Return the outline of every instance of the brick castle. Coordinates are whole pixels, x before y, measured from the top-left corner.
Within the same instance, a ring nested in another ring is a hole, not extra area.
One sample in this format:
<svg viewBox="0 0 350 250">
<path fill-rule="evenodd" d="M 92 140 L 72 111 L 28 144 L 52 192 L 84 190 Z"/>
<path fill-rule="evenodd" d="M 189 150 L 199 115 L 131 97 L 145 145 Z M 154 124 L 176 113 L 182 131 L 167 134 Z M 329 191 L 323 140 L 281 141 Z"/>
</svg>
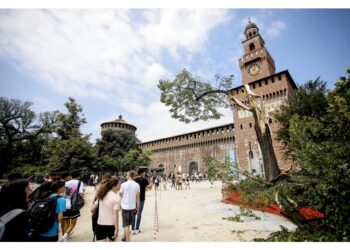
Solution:
<svg viewBox="0 0 350 250">
<path fill-rule="evenodd" d="M 263 175 L 263 163 L 261 154 L 254 128 L 254 120 L 251 112 L 244 110 L 234 105 L 233 119 L 233 123 L 218 126 L 169 137 L 154 140 L 141 143 L 139 146 L 142 150 L 148 150 L 152 151 L 151 162 L 151 169 L 166 173 L 166 174 L 179 171 L 192 173 L 193 172 L 200 172 L 205 173 L 206 171 L 202 158 L 207 155 L 213 156 L 220 160 L 224 160 L 227 157 L 236 162 L 241 170 L 257 173 Z M 256 24 L 249 21 L 245 29 L 245 40 L 242 42 L 244 50 L 244 55 L 239 60 L 239 64 L 242 75 L 242 79 L 244 83 L 249 84 L 250 89 L 256 94 L 262 96 L 265 106 L 270 114 L 278 110 L 280 106 L 286 104 L 290 95 L 297 87 L 291 76 L 287 70 L 276 73 L 274 60 L 265 46 L 265 43 L 259 32 L 259 28 Z M 272 133 L 275 152 L 278 164 L 282 172 L 286 170 L 290 167 L 291 163 L 283 159 L 281 145 L 275 138 L 278 125 L 271 116 L 269 119 L 269 125 Z M 122 120 L 120 116 L 118 120 L 101 124 L 102 131 L 107 128 L 122 129 L 129 129 L 135 133 L 136 128 Z M 235 96 L 244 103 L 247 103 L 247 96 L 242 85 L 231 90 Z"/>
</svg>

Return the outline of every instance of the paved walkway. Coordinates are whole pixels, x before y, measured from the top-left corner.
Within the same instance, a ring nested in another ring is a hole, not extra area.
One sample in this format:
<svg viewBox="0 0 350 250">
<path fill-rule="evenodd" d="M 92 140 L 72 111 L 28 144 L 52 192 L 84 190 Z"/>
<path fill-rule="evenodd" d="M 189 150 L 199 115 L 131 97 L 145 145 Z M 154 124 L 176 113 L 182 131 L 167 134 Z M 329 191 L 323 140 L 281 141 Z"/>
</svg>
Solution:
<svg viewBox="0 0 350 250">
<path fill-rule="evenodd" d="M 266 237 L 272 232 L 279 230 L 281 225 L 292 230 L 296 226 L 283 217 L 257 211 L 253 213 L 262 218 L 259 220 L 243 217 L 244 223 L 223 220 L 223 218 L 239 214 L 239 207 L 228 204 L 221 203 L 221 183 L 217 181 L 211 189 L 209 182 L 205 181 L 201 183 L 191 183 L 191 190 L 178 190 L 170 189 L 170 184 L 167 191 L 163 190 L 157 193 L 157 197 L 159 230 L 156 241 L 165 242 L 221 242 L 244 241 L 250 241 L 255 238 Z M 92 237 L 90 205 L 93 197 L 94 191 L 94 187 L 86 187 L 86 205 L 81 211 L 82 216 L 79 219 L 73 235 L 70 241 L 75 242 L 92 242 Z M 155 200 L 155 192 L 153 188 L 152 190 L 146 193 L 146 199 L 141 226 L 142 233 L 130 236 L 133 242 L 154 242 L 153 237 L 153 231 Z M 120 225 L 118 241 L 121 241 L 122 233 L 122 222 L 120 217 L 119 225 Z"/>
</svg>

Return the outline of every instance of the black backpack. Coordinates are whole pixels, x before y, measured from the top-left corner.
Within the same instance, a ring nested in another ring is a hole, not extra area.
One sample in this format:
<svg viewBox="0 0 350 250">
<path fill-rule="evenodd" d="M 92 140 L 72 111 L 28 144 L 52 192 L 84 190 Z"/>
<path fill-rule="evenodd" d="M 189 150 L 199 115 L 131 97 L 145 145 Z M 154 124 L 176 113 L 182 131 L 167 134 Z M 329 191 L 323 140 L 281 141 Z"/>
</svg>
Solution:
<svg viewBox="0 0 350 250">
<path fill-rule="evenodd" d="M 81 181 L 79 181 L 78 184 L 76 192 L 75 191 L 71 197 L 71 210 L 75 211 L 79 210 L 83 207 L 85 203 L 84 198 L 80 196 L 79 190 L 80 190 Z"/>
<path fill-rule="evenodd" d="M 29 223 L 28 227 L 30 232 L 34 234 L 38 234 L 47 232 L 53 225 L 56 219 L 56 209 L 57 199 L 61 197 L 60 196 L 57 196 L 53 197 L 42 199 L 35 201 L 34 202 L 29 208 L 28 212 L 29 216 Z"/>
</svg>

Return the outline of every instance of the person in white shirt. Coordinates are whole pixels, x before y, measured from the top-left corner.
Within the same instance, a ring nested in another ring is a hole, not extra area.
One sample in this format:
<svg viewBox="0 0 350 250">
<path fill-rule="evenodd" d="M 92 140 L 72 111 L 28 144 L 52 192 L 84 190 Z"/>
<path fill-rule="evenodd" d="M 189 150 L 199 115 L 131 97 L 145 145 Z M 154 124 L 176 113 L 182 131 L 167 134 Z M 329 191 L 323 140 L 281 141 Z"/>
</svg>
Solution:
<svg viewBox="0 0 350 250">
<path fill-rule="evenodd" d="M 120 191 L 121 200 L 122 216 L 124 232 L 124 236 L 123 241 L 130 241 L 130 226 L 139 208 L 140 202 L 140 187 L 138 183 L 133 180 L 135 174 L 133 171 L 129 171 L 127 175 L 127 181 L 123 183 L 122 183 Z"/>
<path fill-rule="evenodd" d="M 99 240 L 110 241 L 114 241 L 118 237 L 119 225 L 119 215 L 121 199 L 117 193 L 120 188 L 119 179 L 113 176 L 109 181 L 100 188 L 97 194 L 96 201 L 94 202 L 92 210 L 96 208 L 97 205 L 99 205 L 98 212 L 98 217 L 96 229 L 96 239 Z"/>
<path fill-rule="evenodd" d="M 66 212 L 63 213 L 63 217 L 61 221 L 62 236 L 62 240 L 66 242 L 68 241 L 68 240 L 72 235 L 77 222 L 78 217 L 80 217 L 80 211 L 78 210 L 72 210 L 71 203 L 71 199 L 73 195 L 77 192 L 78 192 L 81 197 L 84 197 L 84 186 L 83 182 L 78 179 L 79 175 L 78 171 L 73 170 L 70 174 L 72 178 L 72 179 L 66 182 L 65 181 L 66 191 Z M 80 182 L 80 186 L 79 186 L 79 182 Z M 78 185 L 79 187 L 79 191 L 78 189 Z"/>
</svg>

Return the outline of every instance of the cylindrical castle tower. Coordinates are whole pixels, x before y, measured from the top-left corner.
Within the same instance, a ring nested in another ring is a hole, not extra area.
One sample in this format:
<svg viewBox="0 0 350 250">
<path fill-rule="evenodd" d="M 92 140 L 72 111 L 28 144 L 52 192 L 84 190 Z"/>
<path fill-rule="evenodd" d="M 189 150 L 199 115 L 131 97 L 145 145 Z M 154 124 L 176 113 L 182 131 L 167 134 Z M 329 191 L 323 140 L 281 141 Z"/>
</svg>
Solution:
<svg viewBox="0 0 350 250">
<path fill-rule="evenodd" d="M 113 121 L 101 123 L 101 132 L 103 132 L 108 129 L 111 129 L 116 131 L 120 131 L 131 132 L 135 134 L 135 132 L 137 128 L 134 126 L 125 122 L 122 118 L 122 115 L 119 115 L 119 118 Z"/>
</svg>

